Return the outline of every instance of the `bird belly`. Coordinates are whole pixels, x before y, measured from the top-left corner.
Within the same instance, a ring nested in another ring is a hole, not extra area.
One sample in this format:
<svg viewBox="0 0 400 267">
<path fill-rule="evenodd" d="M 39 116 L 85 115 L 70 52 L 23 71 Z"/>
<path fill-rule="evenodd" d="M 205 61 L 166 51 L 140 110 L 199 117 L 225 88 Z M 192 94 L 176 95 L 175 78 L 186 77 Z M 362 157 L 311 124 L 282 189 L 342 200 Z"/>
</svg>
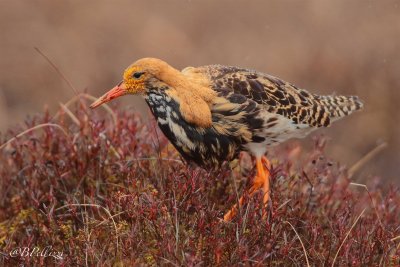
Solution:
<svg viewBox="0 0 400 267">
<path fill-rule="evenodd" d="M 262 127 L 254 131 L 252 141 L 244 145 L 245 150 L 257 157 L 260 157 L 266 153 L 268 147 L 277 145 L 283 142 L 293 138 L 303 138 L 315 128 L 310 128 L 310 126 L 306 124 L 298 124 L 294 122 L 290 119 L 284 116 L 277 114 L 264 111 L 258 115 L 264 122 Z"/>
</svg>

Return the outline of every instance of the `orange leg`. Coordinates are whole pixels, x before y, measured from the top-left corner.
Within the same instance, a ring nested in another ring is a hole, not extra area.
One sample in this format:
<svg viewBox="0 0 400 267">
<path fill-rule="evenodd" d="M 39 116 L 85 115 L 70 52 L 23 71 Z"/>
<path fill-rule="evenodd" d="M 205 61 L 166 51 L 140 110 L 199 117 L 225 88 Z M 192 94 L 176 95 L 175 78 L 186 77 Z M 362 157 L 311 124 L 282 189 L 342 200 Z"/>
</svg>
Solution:
<svg viewBox="0 0 400 267">
<path fill-rule="evenodd" d="M 269 200 L 270 186 L 269 180 L 270 174 L 269 170 L 270 168 L 270 164 L 267 158 L 265 156 L 256 159 L 256 163 L 257 173 L 255 177 L 252 185 L 248 191 L 248 196 L 250 197 L 254 195 L 261 187 L 263 191 L 263 202 L 264 206 L 267 206 Z M 237 213 L 239 204 L 240 208 L 244 203 L 244 195 L 239 200 L 238 204 L 236 204 L 224 215 L 224 222 L 230 222 Z M 268 167 L 264 168 L 263 164 L 264 164 Z"/>
<path fill-rule="evenodd" d="M 264 192 L 263 198 L 263 202 L 266 207 L 267 205 L 269 200 L 270 190 L 270 173 L 271 165 L 268 159 L 264 156 L 261 159 L 263 164 L 266 166 L 265 173 L 265 177 L 263 185 L 263 194 Z M 261 165 L 262 169 L 263 167 L 265 166 Z"/>
</svg>

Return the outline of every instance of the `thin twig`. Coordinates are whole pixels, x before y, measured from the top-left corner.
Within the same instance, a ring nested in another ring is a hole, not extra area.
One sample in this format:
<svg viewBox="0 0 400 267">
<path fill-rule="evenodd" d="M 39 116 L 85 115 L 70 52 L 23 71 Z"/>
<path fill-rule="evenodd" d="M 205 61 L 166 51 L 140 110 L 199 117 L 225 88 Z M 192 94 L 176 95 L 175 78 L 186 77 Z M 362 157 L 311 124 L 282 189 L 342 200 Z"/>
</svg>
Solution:
<svg viewBox="0 0 400 267">
<path fill-rule="evenodd" d="M 332 267 L 334 267 L 335 262 L 340 251 L 340 250 L 344 244 L 348 237 L 350 233 L 355 226 L 366 210 L 366 208 L 364 208 L 364 209 L 356 219 L 351 227 L 347 233 L 344 239 L 338 249 L 336 253 L 332 263 Z"/>
<path fill-rule="evenodd" d="M 10 143 L 14 141 L 24 135 L 34 130 L 45 127 L 54 127 L 61 130 L 67 137 L 69 136 L 67 132 L 64 129 L 64 128 L 57 124 L 49 123 L 43 123 L 45 124 L 40 124 L 26 130 L 14 137 L 9 140 L 0 146 L 0 150 Z"/>
<path fill-rule="evenodd" d="M 291 199 L 289 199 L 286 201 L 277 208 L 276 211 L 280 210 L 282 208 L 290 202 L 293 200 Z"/>
<path fill-rule="evenodd" d="M 175 253 L 177 253 L 178 252 L 180 236 L 179 233 L 179 228 L 178 211 L 177 203 L 176 199 L 175 190 L 173 190 L 174 204 L 174 210 L 175 228 Z"/>
<path fill-rule="evenodd" d="M 137 158 L 126 160 L 126 162 L 140 161 L 155 160 L 159 160 L 157 157 L 150 157 L 146 158 Z M 181 160 L 170 158 L 161 158 L 160 160 L 167 161 L 170 161 L 184 164 L 185 163 Z"/>
<path fill-rule="evenodd" d="M 306 259 L 307 267 L 311 267 L 310 266 L 307 253 L 304 245 L 298 233 L 294 227 L 289 221 L 285 221 L 285 223 L 288 223 L 294 231 L 300 242 L 304 253 Z"/>
<path fill-rule="evenodd" d="M 348 170 L 349 175 L 350 179 L 354 174 L 355 173 L 369 161 L 373 158 L 380 152 L 385 148 L 387 147 L 387 143 L 385 142 L 384 142 L 377 146 L 365 155 L 358 161 Z"/>
<path fill-rule="evenodd" d="M 126 213 L 126 211 L 122 211 L 118 213 L 113 215 L 113 216 L 110 217 L 105 220 L 104 220 L 95 226 L 97 227 L 104 224 L 105 223 L 111 218 L 113 218 L 125 213 Z"/>
</svg>

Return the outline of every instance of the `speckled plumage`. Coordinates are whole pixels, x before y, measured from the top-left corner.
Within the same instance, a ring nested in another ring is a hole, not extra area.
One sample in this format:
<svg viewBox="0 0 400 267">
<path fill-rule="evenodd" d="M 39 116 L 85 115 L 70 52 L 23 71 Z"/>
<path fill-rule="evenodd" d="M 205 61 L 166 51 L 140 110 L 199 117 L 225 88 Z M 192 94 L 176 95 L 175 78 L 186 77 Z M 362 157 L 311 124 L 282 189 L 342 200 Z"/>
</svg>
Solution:
<svg viewBox="0 0 400 267">
<path fill-rule="evenodd" d="M 267 206 L 270 191 L 269 182 L 269 174 L 270 163 L 264 155 L 269 147 L 293 138 L 301 138 L 319 127 L 327 127 L 334 121 L 362 108 L 362 103 L 354 96 L 320 96 L 306 91 L 272 76 L 258 72 L 241 68 L 216 65 L 186 68 L 180 72 L 163 61 L 152 58 L 145 58 L 137 61 L 126 69 L 123 76 L 123 81 L 97 100 L 90 106 L 93 108 L 125 94 L 139 94 L 143 95 L 162 131 L 180 153 L 186 160 L 207 168 L 218 168 L 222 163 L 235 159 L 241 151 L 246 151 L 255 157 L 257 173 L 247 193 L 251 196 L 259 189 L 263 189 L 263 203 Z M 238 208 L 235 204 L 224 217 L 224 221 L 229 221 L 237 214 Z M 240 207 L 245 202 L 242 196 L 238 201 Z"/>
<path fill-rule="evenodd" d="M 202 75 L 209 81 L 210 87 L 217 94 L 209 105 L 212 116 L 212 127 L 200 127 L 187 122 L 179 109 L 179 96 L 170 94 L 171 86 L 166 84 L 154 87 L 150 84 L 147 92 L 144 96 L 158 122 L 160 128 L 185 159 L 206 167 L 217 167 L 225 161 L 233 160 L 241 150 L 245 150 L 256 156 L 260 156 L 264 154 L 269 146 L 275 145 L 292 138 L 301 138 L 316 128 L 329 126 L 331 122 L 361 108 L 362 104 L 357 97 L 333 96 L 319 96 L 306 91 L 272 76 L 245 69 L 215 65 L 196 68 L 186 68 L 181 73 L 190 78 L 197 75 Z"/>
</svg>

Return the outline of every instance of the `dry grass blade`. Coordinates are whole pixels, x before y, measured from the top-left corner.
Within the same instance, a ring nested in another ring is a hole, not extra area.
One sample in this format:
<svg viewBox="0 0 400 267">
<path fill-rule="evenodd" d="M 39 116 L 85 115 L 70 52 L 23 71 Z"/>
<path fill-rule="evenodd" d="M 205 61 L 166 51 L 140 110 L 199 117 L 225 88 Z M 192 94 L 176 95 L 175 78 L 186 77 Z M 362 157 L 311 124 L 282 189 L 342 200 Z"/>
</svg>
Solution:
<svg viewBox="0 0 400 267">
<path fill-rule="evenodd" d="M 104 140 L 109 141 L 110 141 L 110 149 L 113 154 L 119 159 L 121 159 L 121 156 L 115 148 L 111 143 L 111 142 L 107 137 L 105 134 L 101 133 L 100 134 L 99 136 Z"/>
<path fill-rule="evenodd" d="M 373 198 L 371 195 L 369 190 L 367 186 L 363 184 L 357 183 L 352 183 L 354 182 L 350 183 L 350 185 L 361 187 L 365 189 L 369 197 L 375 212 L 375 213 L 382 228 L 383 230 L 384 228 L 384 226 L 382 222 L 377 209 Z"/>
<path fill-rule="evenodd" d="M 294 227 L 289 221 L 285 221 L 285 223 L 288 223 L 291 227 L 295 233 L 299 240 L 301 244 L 303 251 L 304 254 L 306 259 L 307 267 L 309 267 L 310 266 L 307 253 L 304 245 L 298 233 Z"/>
<path fill-rule="evenodd" d="M 17 139 L 30 132 L 44 127 L 54 127 L 61 130 L 67 137 L 69 136 L 68 134 L 60 125 L 51 123 L 43 123 L 45 124 L 40 124 L 26 130 L 14 137 L 9 140 L 0 146 L 0 150 L 4 148 L 4 147 Z"/>
<path fill-rule="evenodd" d="M 82 93 L 76 96 L 75 96 L 65 103 L 64 106 L 68 108 L 70 105 L 77 101 L 82 97 L 83 98 L 91 101 L 95 101 L 97 98 L 88 94 Z M 107 104 L 104 104 L 100 106 L 105 109 L 111 116 L 113 120 L 114 124 L 118 123 L 117 122 L 117 118 L 116 114 L 112 110 Z M 53 120 L 58 118 L 59 114 L 60 115 L 59 111 L 53 118 Z"/>
<path fill-rule="evenodd" d="M 59 103 L 59 104 L 66 114 L 70 117 L 73 122 L 79 126 L 80 124 L 79 120 L 76 117 L 68 108 L 68 107 L 63 104 L 64 103 Z"/>
<path fill-rule="evenodd" d="M 277 211 L 284 207 L 285 206 L 290 202 L 293 200 L 290 199 L 286 201 L 279 206 L 276 210 Z"/>
<path fill-rule="evenodd" d="M 364 208 L 362 212 L 360 214 L 356 219 L 351 227 L 347 233 L 345 237 L 339 247 L 336 253 L 332 263 L 332 267 L 334 267 L 334 265 L 335 263 L 341 248 L 342 248 L 342 247 L 347 239 L 350 233 L 353 229 L 366 210 L 366 208 Z"/>
<path fill-rule="evenodd" d="M 395 241 L 399 239 L 400 239 L 400 236 L 395 237 L 390 240 L 390 241 L 394 242 Z"/>
<path fill-rule="evenodd" d="M 104 210 L 112 221 L 115 229 L 116 237 L 116 251 L 118 255 L 119 249 L 119 242 L 118 231 L 117 226 L 113 217 L 114 217 L 108 209 L 100 205 L 96 204 L 67 204 L 56 209 L 56 211 L 61 210 L 61 209 L 73 206 L 80 207 L 91 207 L 100 208 Z"/>
<path fill-rule="evenodd" d="M 40 55 L 44 57 L 47 62 L 51 65 L 60 76 L 69 86 L 73 91 L 75 95 L 76 95 L 80 94 L 78 92 L 73 85 L 59 69 L 40 49 L 36 47 L 33 48 L 40 54 Z"/>
<path fill-rule="evenodd" d="M 365 155 L 350 168 L 348 172 L 349 172 L 349 176 L 350 178 L 363 166 L 369 161 L 373 158 L 385 148 L 387 147 L 387 143 L 385 142 L 377 146 Z"/>
</svg>

